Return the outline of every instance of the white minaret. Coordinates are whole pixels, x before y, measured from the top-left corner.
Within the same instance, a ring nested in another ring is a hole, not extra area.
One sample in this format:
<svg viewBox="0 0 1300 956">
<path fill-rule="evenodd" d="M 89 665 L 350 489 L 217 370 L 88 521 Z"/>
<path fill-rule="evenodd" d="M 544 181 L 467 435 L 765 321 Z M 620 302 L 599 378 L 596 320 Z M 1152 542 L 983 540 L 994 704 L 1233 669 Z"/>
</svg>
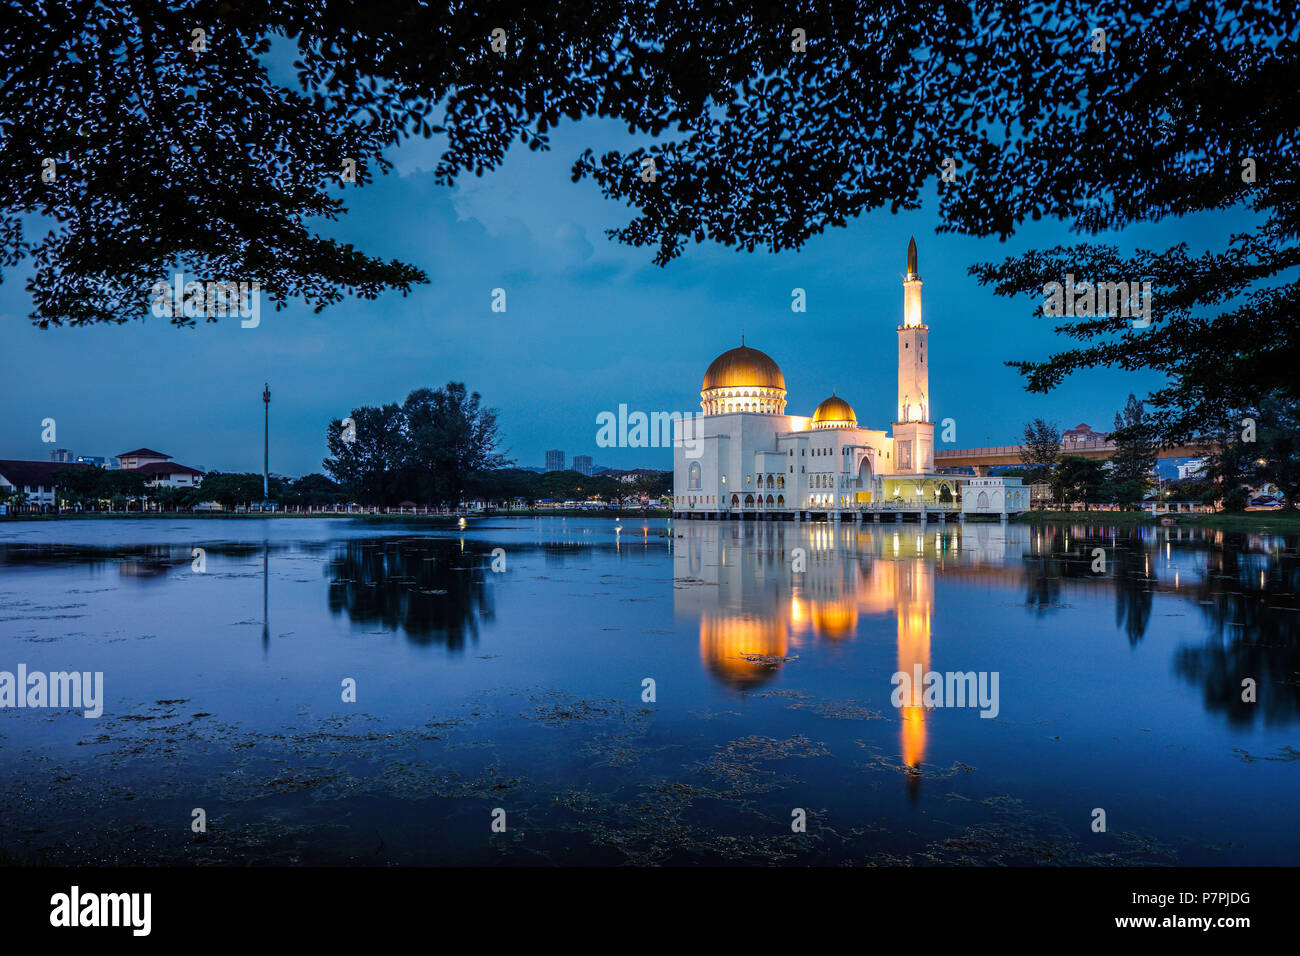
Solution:
<svg viewBox="0 0 1300 956">
<path fill-rule="evenodd" d="M 928 328 L 922 321 L 921 296 L 922 283 L 919 277 L 916 245 L 913 237 L 908 244 L 907 273 L 904 283 L 904 322 L 898 329 L 898 423 L 930 421 L 927 356 Z"/>
<path fill-rule="evenodd" d="M 893 429 L 894 441 L 893 470 L 898 473 L 919 473 L 931 471 L 933 464 L 933 438 L 928 381 L 928 328 L 922 321 L 921 296 L 922 283 L 919 276 L 916 245 L 913 237 L 909 242 L 907 258 L 907 273 L 904 282 L 904 322 L 898 328 L 898 397 L 897 418 Z"/>
</svg>

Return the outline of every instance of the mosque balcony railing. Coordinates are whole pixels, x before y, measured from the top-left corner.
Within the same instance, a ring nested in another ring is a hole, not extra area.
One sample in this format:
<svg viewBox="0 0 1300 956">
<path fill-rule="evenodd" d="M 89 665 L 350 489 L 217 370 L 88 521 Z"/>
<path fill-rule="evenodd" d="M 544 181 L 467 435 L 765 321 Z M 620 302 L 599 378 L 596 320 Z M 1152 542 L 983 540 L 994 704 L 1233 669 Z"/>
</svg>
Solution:
<svg viewBox="0 0 1300 956">
<path fill-rule="evenodd" d="M 880 502 L 874 505 L 868 505 L 864 510 L 896 511 L 917 512 L 923 509 L 928 512 L 956 512 L 961 510 L 961 503 L 956 501 L 948 502 L 930 500 L 924 501 L 917 499 L 899 499 Z"/>
</svg>

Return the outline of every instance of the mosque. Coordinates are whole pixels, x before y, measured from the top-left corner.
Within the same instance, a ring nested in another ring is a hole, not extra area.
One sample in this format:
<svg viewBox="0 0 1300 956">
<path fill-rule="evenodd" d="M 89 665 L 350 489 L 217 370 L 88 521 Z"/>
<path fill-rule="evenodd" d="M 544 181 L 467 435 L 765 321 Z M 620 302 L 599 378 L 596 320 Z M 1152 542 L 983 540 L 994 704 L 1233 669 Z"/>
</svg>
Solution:
<svg viewBox="0 0 1300 956">
<path fill-rule="evenodd" d="M 882 512 L 895 520 L 975 513 L 1005 516 L 1029 509 L 1029 490 L 1019 479 L 938 474 L 934 469 L 935 428 L 930 402 L 927 326 L 923 322 L 916 242 L 912 238 L 908 246 L 903 323 L 898 328 L 897 415 L 890 432 L 860 425 L 851 403 L 833 392 L 807 417 L 786 414 L 786 383 L 778 364 L 764 352 L 742 344 L 718 356 L 707 368 L 700 391 L 702 415 L 675 423 L 673 515 L 681 518 L 814 517 L 880 520 Z"/>
</svg>

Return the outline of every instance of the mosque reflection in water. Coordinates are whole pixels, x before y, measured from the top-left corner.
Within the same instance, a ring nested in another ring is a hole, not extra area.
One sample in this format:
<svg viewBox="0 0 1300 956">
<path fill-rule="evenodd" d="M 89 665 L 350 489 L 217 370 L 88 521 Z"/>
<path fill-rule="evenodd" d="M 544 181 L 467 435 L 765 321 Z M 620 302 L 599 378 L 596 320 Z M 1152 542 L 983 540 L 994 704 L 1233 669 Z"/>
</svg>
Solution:
<svg viewBox="0 0 1300 956">
<path fill-rule="evenodd" d="M 718 679 L 742 691 L 768 682 L 789 658 L 816 641 L 839 642 L 854 639 L 862 616 L 895 616 L 898 671 L 929 671 L 936 574 L 960 568 L 998 567 L 1020 563 L 1030 540 L 1025 526 L 997 524 L 946 525 L 888 524 L 855 526 L 830 523 L 721 524 L 716 522 L 675 521 L 674 530 L 674 610 L 678 617 L 698 619 L 701 661 Z M 900 710 L 902 758 L 907 767 L 918 769 L 926 752 L 926 708 L 905 705 Z"/>
</svg>

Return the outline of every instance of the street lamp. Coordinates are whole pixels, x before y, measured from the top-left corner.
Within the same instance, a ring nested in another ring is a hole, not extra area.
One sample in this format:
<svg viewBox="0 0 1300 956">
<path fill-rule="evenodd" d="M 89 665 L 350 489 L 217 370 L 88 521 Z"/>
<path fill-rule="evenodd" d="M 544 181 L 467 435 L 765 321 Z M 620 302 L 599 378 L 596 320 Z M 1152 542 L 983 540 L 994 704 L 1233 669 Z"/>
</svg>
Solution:
<svg viewBox="0 0 1300 956">
<path fill-rule="evenodd" d="M 264 511 L 269 503 L 269 406 L 271 395 L 269 383 L 265 383 L 263 395 L 264 407 L 264 485 L 263 509 Z"/>
</svg>

